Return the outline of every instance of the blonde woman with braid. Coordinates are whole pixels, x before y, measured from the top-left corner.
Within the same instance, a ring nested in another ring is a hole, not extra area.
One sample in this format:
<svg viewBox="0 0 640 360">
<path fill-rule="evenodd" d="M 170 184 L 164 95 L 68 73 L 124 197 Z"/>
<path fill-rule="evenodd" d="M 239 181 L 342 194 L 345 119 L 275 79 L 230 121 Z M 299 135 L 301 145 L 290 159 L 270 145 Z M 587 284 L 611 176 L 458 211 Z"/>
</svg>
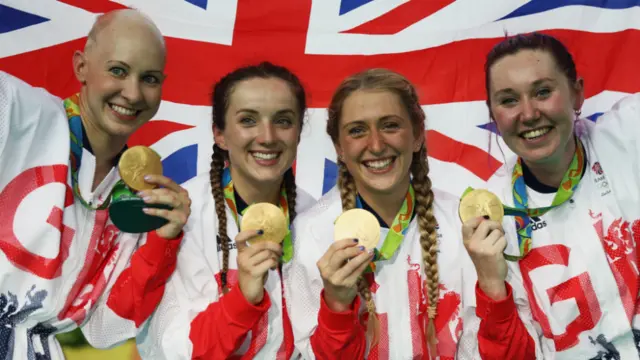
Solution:
<svg viewBox="0 0 640 360">
<path fill-rule="evenodd" d="M 305 92 L 298 78 L 287 69 L 268 63 L 240 68 L 223 77 L 213 88 L 213 129 L 215 142 L 210 173 L 199 177 L 185 186 L 193 196 L 192 217 L 188 224 L 183 245 L 179 253 L 176 272 L 169 282 L 166 294 L 152 319 L 147 333 L 138 339 L 142 359 L 289 359 L 294 357 L 293 338 L 283 296 L 280 265 L 290 260 L 292 248 L 290 235 L 286 236 L 282 244 L 267 242 L 249 243 L 262 230 L 237 232 L 243 211 L 251 203 L 267 202 L 280 206 L 290 221 L 313 203 L 313 198 L 296 188 L 291 167 L 296 155 L 306 107 Z"/>
<path fill-rule="evenodd" d="M 462 244 L 456 197 L 432 190 L 429 177 L 424 134 L 425 115 L 412 84 L 399 74 L 384 69 L 373 69 L 355 75 L 343 81 L 334 94 L 329 107 L 327 129 L 338 155 L 339 173 L 338 184 L 307 212 L 299 215 L 294 223 L 294 259 L 285 271 L 285 292 L 297 348 L 305 358 L 332 359 L 458 359 L 460 339 L 463 333 L 465 294 L 473 292 L 475 277 L 468 282 L 469 289 L 464 291 L 463 274 L 467 268 L 474 277 L 472 266 Z M 380 241 L 374 251 L 368 251 L 355 239 L 333 239 L 334 221 L 342 212 L 357 207 L 374 213 L 381 226 Z M 475 348 L 475 334 L 469 334 L 471 350 Z"/>
</svg>

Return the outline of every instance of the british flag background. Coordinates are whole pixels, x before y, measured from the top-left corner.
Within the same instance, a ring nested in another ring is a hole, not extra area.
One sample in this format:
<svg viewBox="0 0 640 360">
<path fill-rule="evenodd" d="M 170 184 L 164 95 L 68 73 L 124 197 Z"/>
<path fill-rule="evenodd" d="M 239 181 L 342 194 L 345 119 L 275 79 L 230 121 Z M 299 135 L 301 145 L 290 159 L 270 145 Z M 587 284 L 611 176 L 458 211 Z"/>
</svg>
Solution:
<svg viewBox="0 0 640 360">
<path fill-rule="evenodd" d="M 299 148 L 296 168 L 298 185 L 318 198 L 336 183 L 335 151 L 325 131 L 326 106 L 334 89 L 344 77 L 366 68 L 383 67 L 401 72 L 418 87 L 428 119 L 425 128 L 434 186 L 459 195 L 466 186 L 480 187 L 497 171 L 510 151 L 496 136 L 484 102 L 484 59 L 491 47 L 506 34 L 541 31 L 557 36 L 570 48 L 577 63 L 579 74 L 585 78 L 586 98 L 582 114 L 594 118 L 626 94 L 640 91 L 640 0 L 272 0 L 0 0 L 0 68 L 64 99 L 80 88 L 72 72 L 72 52 L 83 47 L 88 31 L 97 15 L 113 9 L 136 8 L 150 15 L 167 39 L 168 58 L 162 104 L 157 115 L 131 138 L 130 143 L 150 145 L 162 155 L 167 175 L 182 183 L 202 172 L 208 172 L 212 143 L 209 99 L 213 83 L 236 67 L 266 60 L 289 67 L 302 79 L 308 93 L 310 107 Z"/>
</svg>

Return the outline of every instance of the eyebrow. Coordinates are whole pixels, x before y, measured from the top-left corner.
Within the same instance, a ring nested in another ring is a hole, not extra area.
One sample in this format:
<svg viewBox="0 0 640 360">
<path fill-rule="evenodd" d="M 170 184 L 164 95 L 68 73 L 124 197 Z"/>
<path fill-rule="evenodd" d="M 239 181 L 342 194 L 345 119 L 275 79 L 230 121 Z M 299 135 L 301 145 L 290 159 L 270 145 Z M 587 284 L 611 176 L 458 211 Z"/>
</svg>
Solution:
<svg viewBox="0 0 640 360">
<path fill-rule="evenodd" d="M 531 84 L 532 87 L 536 87 L 546 82 L 556 83 L 556 80 L 546 77 L 542 78 L 535 81 Z M 511 93 L 516 92 L 511 88 L 505 88 L 494 92 L 494 96 L 503 93 Z"/>
<path fill-rule="evenodd" d="M 259 114 L 259 112 L 253 109 L 247 108 L 242 108 L 238 110 L 237 109 L 236 114 L 242 113 Z M 275 115 L 290 114 L 295 116 L 296 114 L 295 110 L 289 109 L 283 109 L 276 112 Z"/>
<path fill-rule="evenodd" d="M 376 122 L 381 121 L 383 121 L 391 119 L 404 119 L 398 115 L 390 114 L 389 115 L 385 115 L 377 119 Z M 355 124 L 364 124 L 367 122 L 364 120 L 356 120 L 343 125 L 343 129 L 344 128 L 351 126 Z"/>
<path fill-rule="evenodd" d="M 109 60 L 108 59 L 107 64 L 112 65 L 120 65 L 126 67 L 127 69 L 131 69 L 131 66 L 125 62 L 117 60 Z M 146 74 L 151 73 L 156 73 L 162 75 L 164 75 L 165 74 L 161 71 L 163 70 L 149 70 L 142 72 Z"/>
</svg>

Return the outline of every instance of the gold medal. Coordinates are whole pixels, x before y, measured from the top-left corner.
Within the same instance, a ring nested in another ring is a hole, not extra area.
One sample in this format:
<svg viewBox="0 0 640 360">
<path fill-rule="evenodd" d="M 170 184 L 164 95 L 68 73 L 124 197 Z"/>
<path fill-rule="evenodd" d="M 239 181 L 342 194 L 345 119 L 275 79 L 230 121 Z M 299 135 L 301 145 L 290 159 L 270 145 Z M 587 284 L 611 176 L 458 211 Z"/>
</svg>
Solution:
<svg viewBox="0 0 640 360">
<path fill-rule="evenodd" d="M 503 205 L 498 197 L 490 191 L 483 189 L 475 189 L 466 194 L 460 201 L 459 210 L 460 219 L 464 222 L 472 218 L 477 217 L 489 216 L 490 220 L 501 222 L 504 216 L 504 209 Z"/>
<path fill-rule="evenodd" d="M 118 167 L 120 175 L 125 184 L 133 190 L 137 191 L 153 189 L 156 185 L 145 182 L 144 175 L 162 175 L 162 164 L 160 156 L 153 150 L 145 146 L 134 146 L 126 150 L 122 155 L 118 163 Z"/>
<path fill-rule="evenodd" d="M 282 243 L 288 231 L 286 218 L 282 210 L 278 207 L 270 203 L 257 203 L 249 206 L 242 216 L 241 225 L 241 231 L 252 230 L 263 230 L 263 234 L 252 238 L 250 242 L 257 242 L 268 241 L 276 243 Z"/>
<path fill-rule="evenodd" d="M 376 217 L 368 211 L 363 209 L 355 208 L 344 212 L 336 219 L 334 226 L 334 240 L 337 241 L 350 238 L 359 239 L 359 245 L 363 246 L 368 250 L 375 248 L 378 244 L 380 237 L 380 226 Z"/>
</svg>

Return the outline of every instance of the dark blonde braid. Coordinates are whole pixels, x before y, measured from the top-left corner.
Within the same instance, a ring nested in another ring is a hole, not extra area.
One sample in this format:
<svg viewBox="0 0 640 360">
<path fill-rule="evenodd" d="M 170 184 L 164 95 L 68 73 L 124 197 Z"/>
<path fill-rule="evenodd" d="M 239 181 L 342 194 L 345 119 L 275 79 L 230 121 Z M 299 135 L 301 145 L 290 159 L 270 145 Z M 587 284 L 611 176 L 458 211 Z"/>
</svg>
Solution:
<svg viewBox="0 0 640 360">
<path fill-rule="evenodd" d="M 231 243 L 227 233 L 227 220 L 225 202 L 222 183 L 222 176 L 225 165 L 225 151 L 216 145 L 214 145 L 213 150 L 210 174 L 210 181 L 215 205 L 215 209 L 218 220 L 218 239 L 222 252 L 221 287 L 224 295 L 228 292 L 227 282 L 227 277 L 229 261 L 229 246 Z"/>
<path fill-rule="evenodd" d="M 415 195 L 415 208 L 420 235 L 420 243 L 422 251 L 424 264 L 424 271 L 426 276 L 428 305 L 428 313 L 429 323 L 427 327 L 427 337 L 430 345 L 435 345 L 436 341 L 434 322 L 435 317 L 437 313 L 437 306 L 439 298 L 439 275 L 437 257 L 438 249 L 436 228 L 437 222 L 435 218 L 433 209 L 434 195 L 432 189 L 432 183 L 428 175 L 429 169 L 424 145 L 419 152 L 414 153 L 411 166 L 411 172 L 413 176 L 413 184 Z"/>
<path fill-rule="evenodd" d="M 367 325 L 367 335 L 370 339 L 370 347 L 374 346 L 378 341 L 379 337 L 380 326 L 376 311 L 376 306 L 370 288 L 370 284 L 362 275 L 358 280 L 357 287 L 359 295 L 365 300 L 366 307 L 369 314 Z M 337 184 L 340 191 L 343 211 L 346 211 L 355 208 L 357 192 L 354 180 L 346 167 L 342 161 L 338 161 L 339 173 Z"/>
</svg>

